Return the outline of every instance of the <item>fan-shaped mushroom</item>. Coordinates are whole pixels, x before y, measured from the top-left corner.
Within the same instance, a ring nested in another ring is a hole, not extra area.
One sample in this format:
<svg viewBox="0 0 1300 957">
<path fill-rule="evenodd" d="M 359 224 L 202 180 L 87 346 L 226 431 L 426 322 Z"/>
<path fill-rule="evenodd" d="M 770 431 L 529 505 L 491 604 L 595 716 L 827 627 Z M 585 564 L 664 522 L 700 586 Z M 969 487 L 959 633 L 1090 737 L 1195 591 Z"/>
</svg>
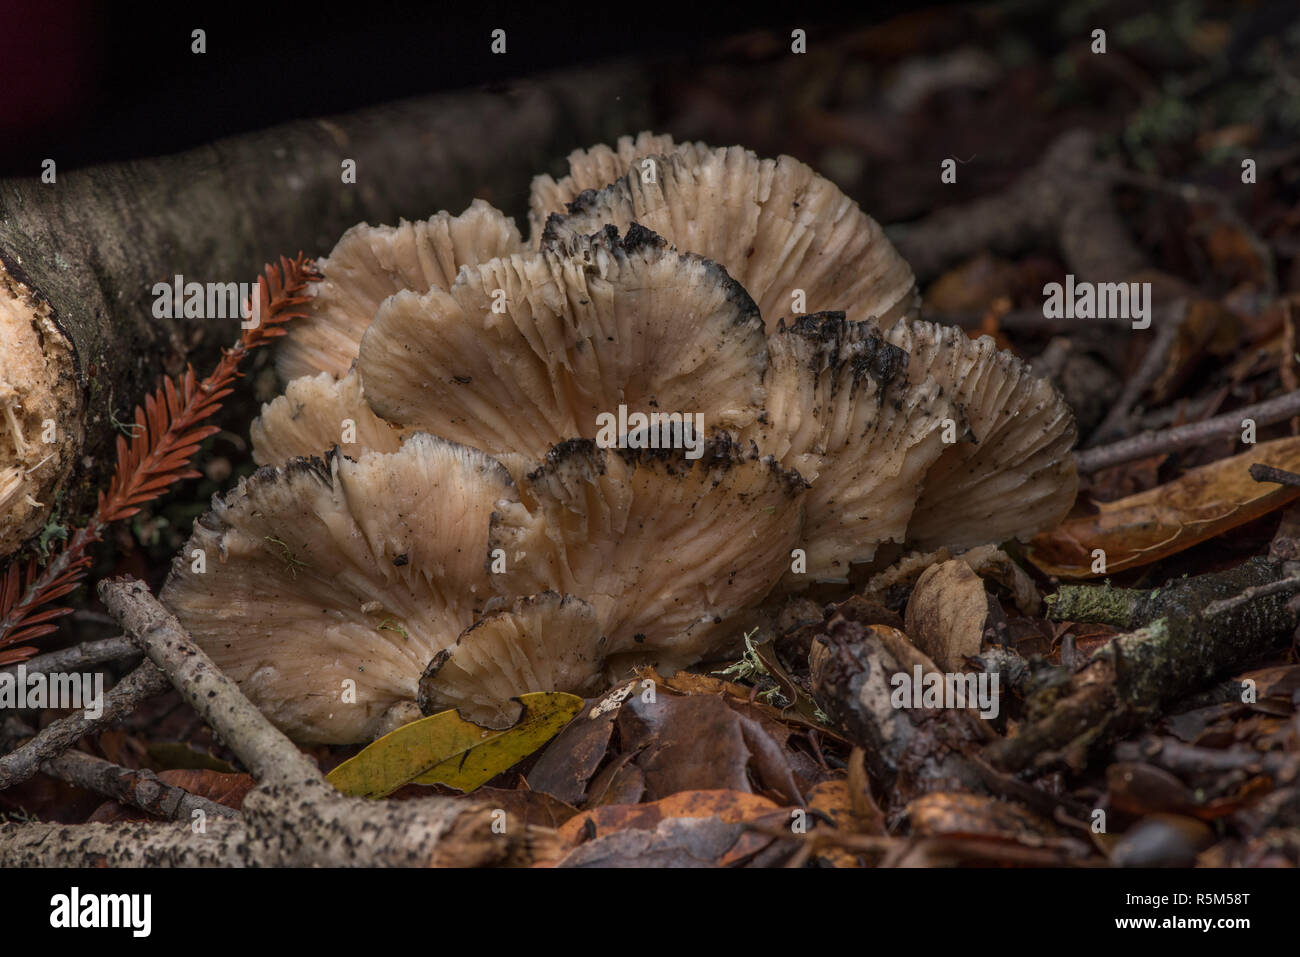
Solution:
<svg viewBox="0 0 1300 957">
<path fill-rule="evenodd" d="M 543 237 L 552 239 L 591 233 L 609 223 L 622 232 L 635 222 L 658 233 L 679 249 L 696 253 L 722 265 L 753 297 L 773 333 L 777 317 L 796 311 L 846 310 L 851 320 L 875 318 L 886 327 L 915 305 L 913 274 L 883 233 L 882 228 L 828 180 L 789 156 L 763 160 L 741 147 L 698 149 L 656 157 L 653 175 L 634 169 L 603 190 L 584 192 L 569 204 L 569 214 L 550 218 Z"/>
<path fill-rule="evenodd" d="M 492 727 L 505 727 L 516 722 L 521 707 L 510 699 L 532 691 L 560 691 L 588 695 L 601 690 L 606 641 L 602 634 L 597 613 L 591 605 L 575 597 L 550 591 L 516 600 L 511 607 L 484 615 L 461 635 L 454 645 L 437 653 L 419 681 L 419 707 L 427 715 L 454 708 L 471 721 Z"/>
<path fill-rule="evenodd" d="M 396 427 L 375 415 L 362 396 L 359 376 L 353 371 L 337 380 L 328 372 L 296 378 L 287 385 L 284 394 L 263 406 L 261 414 L 250 427 L 253 460 L 259 465 L 281 465 L 293 458 L 320 455 L 335 447 L 348 457 L 357 458 L 365 451 L 396 452 L 410 431 Z"/>
<path fill-rule="evenodd" d="M 517 498 L 505 468 L 481 452 L 426 435 L 414 435 L 396 453 L 366 453 L 356 462 L 334 455 L 328 461 L 297 459 L 282 469 L 264 468 L 214 503 L 175 562 L 162 596 L 206 652 L 279 727 L 302 742 L 346 743 L 367 740 L 380 726 L 387 709 L 415 698 L 419 676 L 435 653 L 455 641 L 490 596 L 485 560 L 489 517 L 497 504 Z"/>
<path fill-rule="evenodd" d="M 702 416 L 705 429 L 739 428 L 755 420 L 761 407 L 767 354 L 763 323 L 747 293 L 718 266 L 695 255 L 676 253 L 654 233 L 632 226 L 623 240 L 610 228 L 589 237 L 576 236 L 535 253 L 513 255 L 464 270 L 449 291 L 434 289 L 422 296 L 402 292 L 384 303 L 362 342 L 358 367 L 370 407 L 386 420 L 439 435 L 502 456 L 521 453 L 539 460 L 550 447 L 572 437 L 596 438 L 618 411 Z"/>
<path fill-rule="evenodd" d="M 628 173 L 636 162 L 644 158 L 679 152 L 695 157 L 709 148 L 701 143 L 675 144 L 672 137 L 645 131 L 637 135 L 620 137 L 614 147 L 598 144 L 585 150 L 574 150 L 568 157 L 569 175 L 557 181 L 546 173 L 533 178 L 530 191 L 530 221 L 534 246 L 538 243 L 550 213 L 564 213 L 570 203 L 586 190 L 603 188 Z"/>
<path fill-rule="evenodd" d="M 847 322 L 843 313 L 823 313 L 799 319 L 770 336 L 766 415 L 744 433 L 788 468 L 794 468 L 813 483 L 806 501 L 806 519 L 800 543 L 806 554 L 806 570 L 788 573 L 786 585 L 847 580 L 850 563 L 870 561 L 881 541 L 903 541 L 917 495 L 929 471 L 944 451 L 942 422 L 961 413 L 951 400 L 952 389 L 943 390 L 933 378 L 912 372 L 907 353 L 885 341 L 875 324 Z"/>
<path fill-rule="evenodd" d="M 728 616 L 761 600 L 786 570 L 801 527 L 806 481 L 721 432 L 710 437 L 700 457 L 692 460 L 681 450 L 604 450 L 588 440 L 571 440 L 550 451 L 543 465 L 519 481 L 520 501 L 502 505 L 493 516 L 489 538 L 492 549 L 506 564 L 504 573 L 494 577 L 494 588 L 506 595 L 531 594 L 550 589 L 581 597 L 595 607 L 609 655 L 649 653 L 667 667 L 681 667 L 720 647 L 735 629 Z"/>
<path fill-rule="evenodd" d="M 405 289 L 423 293 L 432 288 L 447 289 L 463 265 L 472 265 L 522 250 L 522 239 L 513 221 L 482 200 L 476 200 L 458 217 L 443 211 L 424 221 L 402 221 L 397 227 L 360 224 L 346 231 L 328 257 L 317 262 L 324 279 L 309 288 L 312 298 L 307 316 L 292 325 L 277 355 L 277 369 L 285 382 L 324 371 L 341 378 L 351 367 L 363 335 L 383 299 Z"/>
<path fill-rule="evenodd" d="M 990 336 L 972 340 L 961 329 L 921 321 L 901 322 L 886 333 L 886 339 L 909 353 L 908 375 L 933 377 L 963 410 L 972 440 L 951 444 L 928 472 L 906 536 L 916 548 L 963 547 L 1027 538 L 1061 520 L 1072 505 L 1077 491 L 1077 475 L 1071 450 L 1076 442 L 1075 417 L 1049 380 L 1034 376 L 1026 364 L 1009 352 L 998 350 Z"/>
</svg>

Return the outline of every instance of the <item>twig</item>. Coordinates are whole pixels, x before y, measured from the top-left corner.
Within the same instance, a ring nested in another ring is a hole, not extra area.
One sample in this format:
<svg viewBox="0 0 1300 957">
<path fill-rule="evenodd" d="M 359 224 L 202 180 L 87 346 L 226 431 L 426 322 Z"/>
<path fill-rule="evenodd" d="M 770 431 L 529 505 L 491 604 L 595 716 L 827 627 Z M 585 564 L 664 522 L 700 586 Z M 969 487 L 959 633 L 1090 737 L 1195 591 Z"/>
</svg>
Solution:
<svg viewBox="0 0 1300 957">
<path fill-rule="evenodd" d="M 1179 300 L 1166 309 L 1157 309 L 1156 313 L 1160 315 L 1156 338 L 1147 352 L 1137 373 L 1127 381 L 1120 396 L 1085 444 L 1090 447 L 1126 431 L 1131 408 L 1157 378 L 1165 366 L 1187 316 L 1187 300 Z"/>
<path fill-rule="evenodd" d="M 105 695 L 101 715 L 95 719 L 87 717 L 84 711 L 56 720 L 42 730 L 32 739 L 0 759 L 0 791 L 28 779 L 39 772 L 42 763 L 65 752 L 86 734 L 132 711 L 139 703 L 160 693 L 169 687 L 167 679 L 152 663 L 144 662 L 119 682 Z"/>
<path fill-rule="evenodd" d="M 126 635 L 87 642 L 33 657 L 23 662 L 27 674 L 71 671 L 141 654 L 135 644 Z M 16 664 L 0 670 L 14 671 Z"/>
<path fill-rule="evenodd" d="M 1122 607 L 1129 608 L 1127 626 L 1136 629 L 1116 636 L 1074 674 L 1062 674 L 1063 682 L 1041 679 L 1040 691 L 1031 696 L 1028 709 L 1039 716 L 1020 727 L 1016 736 L 997 740 L 984 750 L 989 763 L 1002 771 L 1045 770 L 1060 764 L 1079 770 L 1096 748 L 1158 717 L 1163 709 L 1260 656 L 1292 633 L 1297 618 L 1285 599 L 1277 597 L 1266 587 L 1283 579 L 1282 565 L 1254 558 L 1236 568 L 1174 581 Z M 1231 599 L 1257 588 L 1248 601 L 1230 603 L 1215 615 L 1206 614 L 1207 608 L 1224 599 Z M 1096 592 L 1120 590 L 1095 588 Z"/>
<path fill-rule="evenodd" d="M 1269 482 L 1292 487 L 1300 487 L 1300 474 L 1280 469 L 1260 463 L 1256 463 L 1250 466 L 1249 472 L 1252 478 L 1258 482 Z"/>
<path fill-rule="evenodd" d="M 176 619 L 153 597 L 143 583 L 125 578 L 102 581 L 98 589 L 104 604 L 143 651 L 244 764 L 261 785 L 298 784 L 311 780 L 325 782 L 316 765 L 277 729 L 198 648 Z"/>
<path fill-rule="evenodd" d="M 1300 576 L 1286 578 L 1273 582 L 1248 588 L 1235 597 L 1214 601 L 1205 607 L 1203 614 L 1208 618 L 1236 608 L 1258 598 L 1289 591 L 1300 589 Z"/>
<path fill-rule="evenodd" d="M 1295 391 L 1203 421 L 1158 432 L 1149 432 L 1112 444 L 1075 453 L 1076 465 L 1080 473 L 1091 473 L 1123 463 L 1188 448 L 1210 440 L 1241 433 L 1243 419 L 1253 419 L 1258 426 L 1276 423 L 1300 412 L 1300 391 Z"/>
<path fill-rule="evenodd" d="M 94 791 L 167 820 L 191 821 L 196 810 L 207 816 L 236 818 L 239 814 L 236 810 L 162 781 L 153 771 L 128 769 L 81 751 L 74 749 L 45 762 L 40 769 L 45 773 L 80 788 Z M 8 740 L 31 736 L 33 730 L 16 719 L 10 719 L 3 727 Z"/>
</svg>

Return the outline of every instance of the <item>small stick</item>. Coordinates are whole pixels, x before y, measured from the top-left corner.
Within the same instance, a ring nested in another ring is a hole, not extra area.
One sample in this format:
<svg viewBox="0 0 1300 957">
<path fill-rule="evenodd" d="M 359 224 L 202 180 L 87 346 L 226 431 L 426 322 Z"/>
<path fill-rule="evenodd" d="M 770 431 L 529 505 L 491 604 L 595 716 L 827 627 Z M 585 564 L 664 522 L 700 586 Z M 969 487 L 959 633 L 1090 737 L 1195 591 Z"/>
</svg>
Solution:
<svg viewBox="0 0 1300 957">
<path fill-rule="evenodd" d="M 1300 413 L 1300 391 L 1295 391 L 1200 422 L 1158 432 L 1149 432 L 1105 446 L 1076 453 L 1076 466 L 1081 473 L 1091 473 L 1123 463 L 1191 447 L 1209 440 L 1239 433 L 1244 419 L 1253 419 L 1258 426 L 1272 424 Z"/>
<path fill-rule="evenodd" d="M 1250 465 L 1249 471 L 1252 478 L 1259 482 L 1269 482 L 1292 487 L 1300 487 L 1300 474 L 1280 469 L 1260 463 Z"/>
<path fill-rule="evenodd" d="M 1185 300 L 1180 300 L 1166 309 L 1157 310 L 1161 315 L 1155 340 L 1144 357 L 1138 371 L 1125 385 L 1118 399 L 1089 438 L 1086 445 L 1093 446 L 1125 431 L 1132 408 L 1161 373 L 1176 342 L 1187 315 L 1187 305 Z"/>
<path fill-rule="evenodd" d="M 324 780 L 316 764 L 275 728 L 195 644 L 174 616 L 158 603 L 142 582 L 126 579 L 101 581 L 98 592 L 105 605 L 157 667 L 166 673 L 174 686 L 233 751 L 261 785 L 318 783 L 324 786 Z"/>
<path fill-rule="evenodd" d="M 32 739 L 0 759 L 0 791 L 35 776 L 43 763 L 67 751 L 86 734 L 130 712 L 142 702 L 160 693 L 170 687 L 166 677 L 152 663 L 144 662 L 119 682 L 105 695 L 101 715 L 93 720 L 81 711 L 55 721 L 43 729 Z"/>
<path fill-rule="evenodd" d="M 111 638 L 87 642 L 33 657 L 22 663 L 27 674 L 44 673 L 62 671 L 72 671 L 140 654 L 139 650 L 129 638 L 123 635 Z M 15 673 L 19 665 L 13 664 L 0 670 Z"/>
<path fill-rule="evenodd" d="M 236 810 L 162 781 L 153 771 L 129 769 L 78 750 L 73 749 L 44 763 L 41 770 L 45 773 L 78 787 L 99 793 L 167 820 L 190 820 L 196 811 L 202 811 L 203 815 L 234 818 L 240 816 Z M 3 729 L 10 740 L 32 736 L 33 730 L 17 719 L 10 719 Z"/>
<path fill-rule="evenodd" d="M 1293 590 L 1300 589 L 1300 576 L 1293 576 L 1269 583 L 1250 587 L 1232 598 L 1217 600 L 1207 605 L 1202 613 L 1207 617 L 1211 617 L 1240 606 L 1256 598 Z"/>
</svg>

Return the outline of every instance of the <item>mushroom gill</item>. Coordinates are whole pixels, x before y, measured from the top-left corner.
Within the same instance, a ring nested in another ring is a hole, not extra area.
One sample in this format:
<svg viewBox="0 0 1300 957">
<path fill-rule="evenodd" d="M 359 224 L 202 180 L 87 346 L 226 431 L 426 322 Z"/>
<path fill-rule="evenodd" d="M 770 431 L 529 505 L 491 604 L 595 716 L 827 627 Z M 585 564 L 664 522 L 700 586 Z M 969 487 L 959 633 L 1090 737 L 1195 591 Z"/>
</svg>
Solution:
<svg viewBox="0 0 1300 957">
<path fill-rule="evenodd" d="M 722 265 L 753 297 L 771 332 L 776 332 L 776 317 L 802 311 L 845 310 L 852 321 L 873 318 L 886 327 L 916 305 L 914 275 L 875 221 L 832 183 L 789 155 L 766 160 L 740 147 L 700 148 L 653 157 L 653 172 L 635 168 L 605 188 L 582 193 L 568 205 L 568 214 L 551 216 L 543 237 L 548 239 L 587 234 L 611 223 L 621 232 L 636 223 L 659 233 L 677 248 L 699 254 Z"/>
<path fill-rule="evenodd" d="M 506 567 L 492 582 L 500 595 L 532 594 L 549 589 L 581 597 L 595 608 L 609 655 L 638 654 L 669 668 L 685 667 L 724 645 L 735 632 L 734 614 L 761 601 L 783 575 L 801 530 L 806 481 L 724 432 L 710 436 L 696 459 L 679 449 L 602 450 L 589 440 L 570 440 L 549 451 L 544 464 L 519 481 L 519 501 L 505 504 L 491 517 L 490 546 Z"/>
<path fill-rule="evenodd" d="M 612 228 L 548 245 L 539 253 L 517 254 L 464 270 L 448 291 L 433 289 L 423 296 L 403 292 L 384 302 L 362 342 L 358 368 L 369 405 L 385 420 L 439 435 L 502 456 L 520 454 L 539 460 L 549 448 L 572 437 L 595 438 L 622 406 L 626 413 L 701 416 L 706 429 L 741 428 L 755 420 L 762 405 L 767 352 L 763 323 L 750 297 L 720 266 L 694 255 L 675 252 L 654 233 L 632 226 L 622 240 Z"/>
<path fill-rule="evenodd" d="M 161 597 L 213 660 L 285 732 L 304 742 L 349 743 L 371 738 L 390 708 L 415 699 L 419 677 L 431 658 L 471 624 L 491 592 L 484 562 L 489 518 L 497 504 L 517 497 L 503 466 L 480 452 L 427 435 L 414 435 L 395 453 L 365 452 L 357 462 L 333 454 L 328 460 L 296 459 L 282 469 L 263 468 L 214 502 L 175 561 Z"/>
<path fill-rule="evenodd" d="M 462 268 L 521 250 L 522 240 L 514 222 L 487 203 L 477 199 L 459 216 L 443 211 L 421 222 L 401 221 L 397 227 L 359 224 L 346 231 L 329 255 L 317 262 L 323 278 L 308 289 L 311 297 L 307 316 L 291 325 L 277 356 L 277 369 L 284 382 L 325 371 L 338 378 L 349 372 L 363 335 L 382 300 L 404 289 L 422 293 L 432 288 L 447 289 Z"/>
<path fill-rule="evenodd" d="M 516 599 L 510 607 L 484 615 L 460 635 L 455 644 L 435 655 L 419 682 L 419 708 L 425 715 L 454 708 L 471 721 L 497 729 L 516 722 L 521 708 L 512 698 L 530 692 L 559 690 L 588 696 L 599 691 L 604 679 L 603 664 L 606 641 L 595 609 L 582 599 L 549 591 Z"/>
<path fill-rule="evenodd" d="M 998 350 L 991 337 L 969 338 L 962 329 L 919 321 L 901 322 L 885 334 L 888 341 L 909 353 L 908 376 L 928 376 L 936 381 L 963 410 L 971 440 L 950 445 L 928 473 L 907 532 L 908 541 L 921 551 L 943 546 L 964 547 L 1028 538 L 1060 521 L 1072 506 L 1078 487 L 1072 450 L 1077 438 L 1073 413 L 1049 380 L 1035 376 L 1024 362 L 1009 352 Z"/>
<path fill-rule="evenodd" d="M 963 416 L 952 395 L 924 371 L 911 369 L 907 352 L 885 341 L 875 324 L 847 322 L 843 313 L 825 313 L 799 318 L 788 326 L 783 322 L 769 340 L 770 365 L 766 382 L 767 404 L 765 417 L 742 434 L 811 481 L 801 542 L 806 555 L 806 569 L 792 568 L 785 578 L 788 587 L 819 581 L 847 581 L 851 563 L 871 561 L 880 542 L 903 542 L 917 497 L 929 471 L 945 452 L 943 423 Z"/>
</svg>

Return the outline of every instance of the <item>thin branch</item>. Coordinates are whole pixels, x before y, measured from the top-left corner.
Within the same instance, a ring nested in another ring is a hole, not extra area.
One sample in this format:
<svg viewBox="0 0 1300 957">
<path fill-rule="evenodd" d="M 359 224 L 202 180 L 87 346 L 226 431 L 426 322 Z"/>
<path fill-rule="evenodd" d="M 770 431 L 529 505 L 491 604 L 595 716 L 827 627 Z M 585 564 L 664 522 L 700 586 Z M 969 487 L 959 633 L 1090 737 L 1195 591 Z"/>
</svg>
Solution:
<svg viewBox="0 0 1300 957">
<path fill-rule="evenodd" d="M 191 820 L 196 810 L 209 817 L 237 818 L 239 814 L 236 810 L 162 781 L 153 771 L 129 769 L 78 750 L 74 749 L 43 763 L 41 771 L 72 785 L 101 794 L 166 820 Z M 5 735 L 10 741 L 32 736 L 32 730 L 17 719 L 10 719 L 4 726 Z"/>
<path fill-rule="evenodd" d="M 44 673 L 62 671 L 72 671 L 138 655 L 140 651 L 126 635 L 86 642 L 30 658 L 22 663 L 27 674 Z M 16 664 L 0 670 L 12 672 L 17 668 Z"/>
<path fill-rule="evenodd" d="M 1236 435 L 1241 432 L 1243 419 L 1253 419 L 1257 426 L 1273 424 L 1300 413 L 1300 391 L 1295 391 L 1203 421 L 1161 431 L 1149 432 L 1102 447 L 1076 452 L 1076 466 L 1081 473 L 1091 473 L 1123 463 L 1192 447 L 1213 439 Z"/>
<path fill-rule="evenodd" d="M 1300 474 L 1280 469 L 1260 463 L 1256 463 L 1250 466 L 1249 472 L 1252 478 L 1258 482 L 1268 482 L 1293 487 L 1300 487 Z"/>
<path fill-rule="evenodd" d="M 183 695 L 251 769 L 260 784 L 246 796 L 240 819 L 215 818 L 196 831 L 181 823 L 104 825 L 0 824 L 0 866 L 212 866 L 455 866 L 523 864 L 556 858 L 561 841 L 553 830 L 530 826 L 475 799 L 432 798 L 403 801 L 372 801 L 344 796 L 327 783 L 314 763 L 268 722 L 138 581 L 101 582 L 100 591 L 107 607 Z"/>
<path fill-rule="evenodd" d="M 152 663 L 144 662 L 119 682 L 105 695 L 100 716 L 94 720 L 81 711 L 55 721 L 43 729 L 32 739 L 0 759 L 0 791 L 28 779 L 40 771 L 42 763 L 63 753 L 75 745 L 83 736 L 132 711 L 140 703 L 166 690 L 169 686 L 166 677 Z"/>
<path fill-rule="evenodd" d="M 101 582 L 98 589 L 104 604 L 155 665 L 163 670 L 177 689 L 235 754 L 261 784 L 292 784 L 317 783 L 328 787 L 314 762 L 305 755 L 256 708 L 193 641 L 176 618 L 154 598 L 143 583 L 129 579 L 112 579 Z"/>
<path fill-rule="evenodd" d="M 1166 309 L 1156 309 L 1160 317 L 1156 324 L 1158 328 L 1156 337 L 1143 359 L 1138 372 L 1127 381 L 1118 399 L 1087 441 L 1087 446 L 1093 446 L 1114 436 L 1128 431 L 1127 425 L 1132 408 L 1160 374 L 1165 366 L 1187 316 L 1187 300 L 1179 300 Z"/>
</svg>

